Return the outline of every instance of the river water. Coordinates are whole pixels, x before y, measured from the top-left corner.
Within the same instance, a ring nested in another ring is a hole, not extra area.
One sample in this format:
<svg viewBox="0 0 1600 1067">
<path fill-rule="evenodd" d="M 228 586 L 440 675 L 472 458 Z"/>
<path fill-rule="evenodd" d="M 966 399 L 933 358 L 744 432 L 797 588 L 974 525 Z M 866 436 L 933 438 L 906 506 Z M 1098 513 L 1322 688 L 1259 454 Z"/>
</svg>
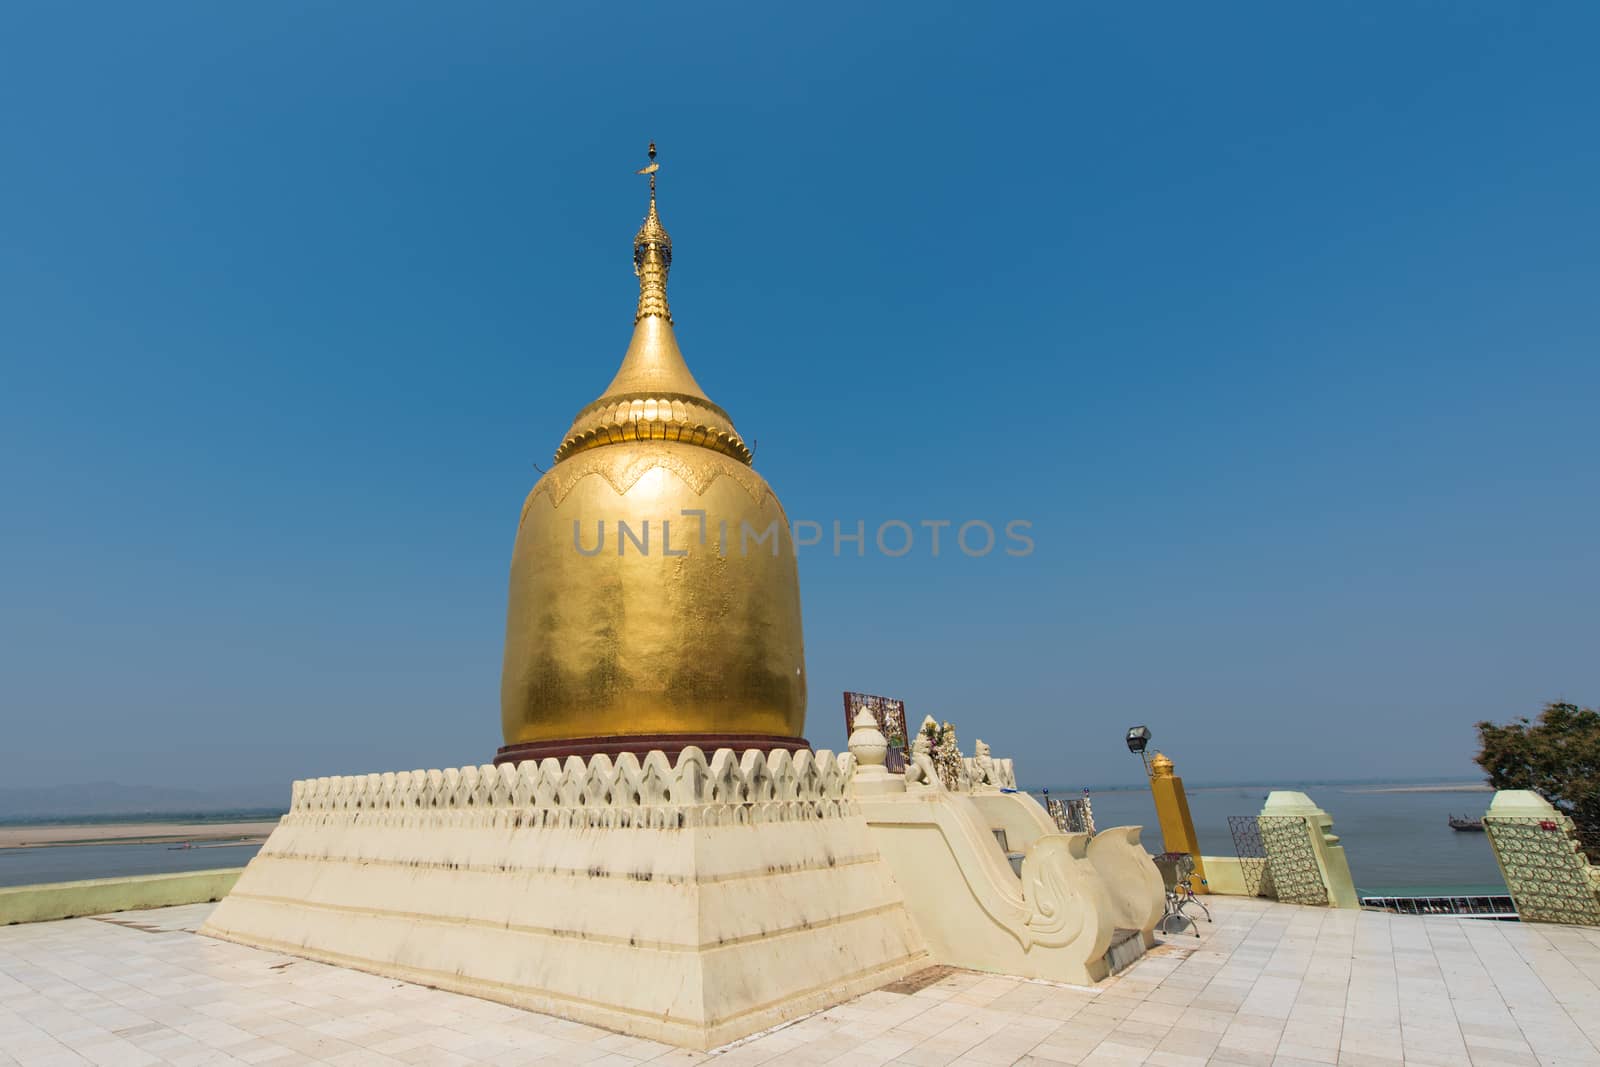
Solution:
<svg viewBox="0 0 1600 1067">
<path fill-rule="evenodd" d="M 0 886 L 11 886 L 244 866 L 259 848 L 259 843 L 193 847 L 189 849 L 174 849 L 168 844 L 117 844 L 34 847 L 0 849 Z"/>
<path fill-rule="evenodd" d="M 1286 786 L 1304 791 L 1335 820 L 1331 831 L 1342 840 L 1357 887 L 1364 892 L 1385 895 L 1506 892 L 1486 834 L 1451 830 L 1446 819 L 1452 814 L 1481 817 L 1493 795 L 1488 791 L 1376 792 L 1371 784 Z M 1185 789 L 1203 854 L 1235 856 L 1228 816 L 1259 815 L 1268 786 Z M 1151 792 L 1143 788 L 1091 793 L 1096 827 L 1132 824 L 1145 826 L 1142 842 L 1153 853 L 1162 849 Z M 1051 787 L 1050 795 L 1070 798 L 1082 795 L 1080 791 Z"/>
</svg>

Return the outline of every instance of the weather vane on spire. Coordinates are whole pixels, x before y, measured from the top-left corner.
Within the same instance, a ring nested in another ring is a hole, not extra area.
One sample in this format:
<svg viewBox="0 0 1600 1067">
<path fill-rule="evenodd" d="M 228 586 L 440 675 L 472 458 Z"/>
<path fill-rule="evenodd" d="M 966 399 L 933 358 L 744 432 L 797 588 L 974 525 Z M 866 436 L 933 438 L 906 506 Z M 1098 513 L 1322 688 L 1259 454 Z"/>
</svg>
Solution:
<svg viewBox="0 0 1600 1067">
<path fill-rule="evenodd" d="M 655 162 L 656 152 L 656 145 L 652 140 L 648 147 L 648 154 L 651 162 L 644 168 L 639 169 L 635 174 L 648 175 L 650 180 L 650 192 L 653 201 L 656 191 L 656 175 L 659 169 L 659 164 Z"/>
<path fill-rule="evenodd" d="M 648 316 L 658 316 L 670 324 L 672 320 L 666 297 L 666 283 L 672 257 L 672 246 L 670 237 L 658 218 L 656 200 L 656 175 L 660 165 L 655 162 L 656 146 L 652 140 L 649 145 L 650 164 L 635 173 L 650 176 L 650 202 L 644 221 L 634 239 L 633 248 L 634 271 L 640 280 L 640 298 L 635 323 Z"/>
</svg>

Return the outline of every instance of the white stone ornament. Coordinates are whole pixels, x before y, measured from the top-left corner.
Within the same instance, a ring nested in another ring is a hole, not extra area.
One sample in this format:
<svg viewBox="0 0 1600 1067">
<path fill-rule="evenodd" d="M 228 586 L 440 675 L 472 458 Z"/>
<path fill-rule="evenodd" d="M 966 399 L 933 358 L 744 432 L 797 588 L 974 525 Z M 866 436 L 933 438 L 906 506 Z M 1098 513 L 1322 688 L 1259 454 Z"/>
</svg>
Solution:
<svg viewBox="0 0 1600 1067">
<path fill-rule="evenodd" d="M 885 765 L 888 748 L 888 741 L 879 728 L 875 714 L 863 706 L 857 712 L 852 723 L 853 731 L 848 740 L 848 749 L 862 767 Z"/>
<path fill-rule="evenodd" d="M 862 795 L 904 792 L 907 785 L 902 775 L 892 774 L 887 770 L 886 761 L 889 746 L 886 738 L 879 728 L 874 713 L 863 707 L 857 713 L 853 721 L 853 729 L 848 742 L 851 756 L 857 765 L 850 784 L 850 792 L 854 795 Z"/>
</svg>

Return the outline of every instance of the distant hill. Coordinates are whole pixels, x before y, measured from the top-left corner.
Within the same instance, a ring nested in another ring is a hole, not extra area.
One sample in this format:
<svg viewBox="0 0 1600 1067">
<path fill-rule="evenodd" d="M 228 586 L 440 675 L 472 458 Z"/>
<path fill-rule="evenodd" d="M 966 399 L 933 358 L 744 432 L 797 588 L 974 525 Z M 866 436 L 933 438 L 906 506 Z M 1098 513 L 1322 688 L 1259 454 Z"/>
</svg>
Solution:
<svg viewBox="0 0 1600 1067">
<path fill-rule="evenodd" d="M 22 820 L 139 815 L 195 815 L 246 810 L 286 811 L 290 795 L 286 784 L 223 787 L 214 789 L 124 785 L 113 781 L 80 784 L 0 789 L 0 820 Z"/>
</svg>

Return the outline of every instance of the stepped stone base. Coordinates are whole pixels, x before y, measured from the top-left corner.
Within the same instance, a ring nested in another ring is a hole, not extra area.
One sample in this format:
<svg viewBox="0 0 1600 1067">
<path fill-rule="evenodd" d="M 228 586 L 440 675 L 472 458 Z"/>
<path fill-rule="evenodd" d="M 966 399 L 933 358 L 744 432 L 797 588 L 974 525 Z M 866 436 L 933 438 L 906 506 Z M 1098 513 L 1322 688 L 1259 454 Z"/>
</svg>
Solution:
<svg viewBox="0 0 1600 1067">
<path fill-rule="evenodd" d="M 690 747 L 671 765 L 663 754 L 580 759 L 296 782 L 292 808 L 203 928 L 204 934 L 503 1002 L 689 1048 L 708 1049 L 900 979 L 930 963 L 925 945 L 847 787 L 853 761 L 823 752 L 719 752 L 710 760 Z"/>
</svg>

